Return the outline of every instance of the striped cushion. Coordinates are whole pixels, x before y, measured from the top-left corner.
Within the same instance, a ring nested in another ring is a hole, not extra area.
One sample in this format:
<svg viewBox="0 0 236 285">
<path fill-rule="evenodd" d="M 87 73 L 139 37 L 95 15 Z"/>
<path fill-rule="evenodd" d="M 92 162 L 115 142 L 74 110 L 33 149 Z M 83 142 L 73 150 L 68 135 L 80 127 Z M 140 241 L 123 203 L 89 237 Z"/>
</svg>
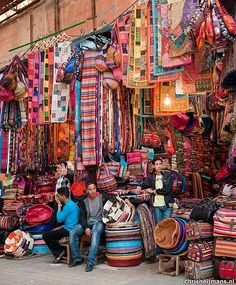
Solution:
<svg viewBox="0 0 236 285">
<path fill-rule="evenodd" d="M 236 238 L 236 211 L 234 210 L 222 208 L 216 212 L 213 219 L 214 219 L 214 233 L 213 231 L 214 236 L 224 236 L 229 237 Z"/>
<path fill-rule="evenodd" d="M 223 239 L 217 238 L 215 242 L 215 246 L 214 250 L 215 256 L 228 257 L 236 258 L 236 240 L 227 239 Z"/>
</svg>

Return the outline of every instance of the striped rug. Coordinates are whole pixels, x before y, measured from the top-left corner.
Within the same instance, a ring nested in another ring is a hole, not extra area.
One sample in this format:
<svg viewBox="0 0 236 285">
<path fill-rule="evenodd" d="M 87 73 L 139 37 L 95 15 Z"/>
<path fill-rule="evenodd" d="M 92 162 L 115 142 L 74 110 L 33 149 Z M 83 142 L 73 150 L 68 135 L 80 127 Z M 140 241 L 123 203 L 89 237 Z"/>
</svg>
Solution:
<svg viewBox="0 0 236 285">
<path fill-rule="evenodd" d="M 89 51 L 84 53 L 84 59 L 82 79 L 81 86 L 81 111 L 82 133 L 82 156 L 84 165 L 93 165 L 97 164 L 97 147 L 96 142 L 97 128 L 96 123 L 97 97 L 98 77 L 98 73 L 95 67 L 95 58 L 98 52 L 93 51 Z"/>
</svg>

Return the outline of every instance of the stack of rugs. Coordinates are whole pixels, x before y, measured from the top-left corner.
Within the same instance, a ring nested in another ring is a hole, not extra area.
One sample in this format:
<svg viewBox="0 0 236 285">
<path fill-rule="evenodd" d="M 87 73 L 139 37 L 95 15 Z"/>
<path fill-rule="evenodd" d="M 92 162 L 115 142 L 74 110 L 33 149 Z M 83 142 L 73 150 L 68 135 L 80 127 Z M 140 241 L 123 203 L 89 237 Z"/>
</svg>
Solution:
<svg viewBox="0 0 236 285">
<path fill-rule="evenodd" d="M 185 219 L 179 218 L 167 218 L 159 223 L 156 227 L 154 231 L 154 236 L 156 244 L 167 254 L 172 255 L 182 255 L 180 256 L 186 255 L 189 242 L 186 239 L 186 226 L 187 222 Z"/>
<path fill-rule="evenodd" d="M 197 221 L 190 221 L 186 226 L 186 239 L 191 241 L 188 248 L 188 260 L 185 261 L 185 274 L 186 278 L 191 279 L 199 279 L 201 280 L 207 278 L 213 277 L 214 273 L 213 252 L 213 226 L 209 223 Z"/>
<path fill-rule="evenodd" d="M 215 274 L 215 278 L 220 279 L 228 280 L 232 280 L 236 281 L 236 212 L 235 210 L 236 200 L 232 200 L 224 204 L 224 208 L 219 209 L 214 216 L 214 229 L 213 233 L 216 238 L 215 241 L 214 253 L 215 257 L 215 266 L 216 270 Z"/>
</svg>

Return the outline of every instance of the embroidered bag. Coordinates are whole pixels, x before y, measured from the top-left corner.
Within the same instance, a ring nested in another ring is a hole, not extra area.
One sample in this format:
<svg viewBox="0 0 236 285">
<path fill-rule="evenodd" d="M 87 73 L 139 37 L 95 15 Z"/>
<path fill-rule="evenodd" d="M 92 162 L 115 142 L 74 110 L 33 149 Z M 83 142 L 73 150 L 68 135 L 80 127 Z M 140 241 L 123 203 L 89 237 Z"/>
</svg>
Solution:
<svg viewBox="0 0 236 285">
<path fill-rule="evenodd" d="M 100 191 L 111 191 L 116 190 L 117 186 L 117 183 L 115 179 L 108 169 L 106 165 L 104 164 L 98 168 L 97 175 L 97 186 Z"/>
</svg>

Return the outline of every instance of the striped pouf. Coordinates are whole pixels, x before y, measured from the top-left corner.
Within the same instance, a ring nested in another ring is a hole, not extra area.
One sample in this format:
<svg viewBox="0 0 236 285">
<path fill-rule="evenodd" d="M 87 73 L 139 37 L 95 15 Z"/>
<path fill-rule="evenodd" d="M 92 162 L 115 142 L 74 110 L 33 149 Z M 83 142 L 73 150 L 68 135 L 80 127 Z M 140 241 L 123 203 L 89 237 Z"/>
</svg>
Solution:
<svg viewBox="0 0 236 285">
<path fill-rule="evenodd" d="M 42 237 L 42 234 L 34 234 L 33 237 L 34 241 L 34 245 L 32 250 L 34 254 L 38 255 L 43 254 L 50 254 L 51 252 L 47 245 L 46 246 L 45 242 Z"/>
<path fill-rule="evenodd" d="M 142 244 L 140 232 L 140 228 L 136 222 L 131 222 L 127 223 L 116 223 L 110 224 L 112 223 L 106 225 L 106 255 L 109 266 L 120 267 L 138 266 L 141 262 L 142 252 Z"/>
</svg>

